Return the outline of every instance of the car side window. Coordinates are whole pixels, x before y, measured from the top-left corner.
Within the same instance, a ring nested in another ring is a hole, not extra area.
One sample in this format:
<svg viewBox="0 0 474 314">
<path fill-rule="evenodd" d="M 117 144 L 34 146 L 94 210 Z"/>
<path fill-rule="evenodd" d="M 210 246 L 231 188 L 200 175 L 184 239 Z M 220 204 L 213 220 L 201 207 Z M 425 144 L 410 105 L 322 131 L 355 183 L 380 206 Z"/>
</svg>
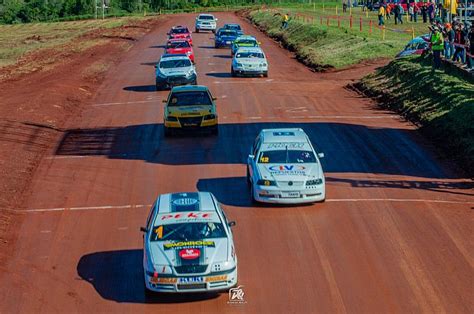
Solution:
<svg viewBox="0 0 474 314">
<path fill-rule="evenodd" d="M 254 143 L 253 150 L 253 155 L 256 156 L 260 145 L 260 139 L 258 136 Z"/>
<path fill-rule="evenodd" d="M 152 210 L 151 210 L 149 215 L 147 219 L 146 228 L 147 230 L 151 230 L 152 226 L 152 223 L 154 215 L 158 201 L 156 201 L 152 207 Z"/>
</svg>

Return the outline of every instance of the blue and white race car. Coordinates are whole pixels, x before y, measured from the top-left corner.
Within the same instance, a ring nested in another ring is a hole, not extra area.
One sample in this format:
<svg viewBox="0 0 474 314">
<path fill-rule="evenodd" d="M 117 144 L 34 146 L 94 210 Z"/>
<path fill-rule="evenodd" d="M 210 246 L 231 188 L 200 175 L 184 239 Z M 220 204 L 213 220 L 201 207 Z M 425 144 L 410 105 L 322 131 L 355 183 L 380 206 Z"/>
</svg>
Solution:
<svg viewBox="0 0 474 314">
<path fill-rule="evenodd" d="M 221 28 L 217 32 L 215 36 L 215 48 L 226 47 L 230 47 L 235 39 L 239 36 L 235 30 L 233 30 Z"/>
<path fill-rule="evenodd" d="M 252 200 L 260 202 L 290 204 L 321 202 L 325 201 L 325 179 L 319 158 L 325 157 L 322 153 L 317 154 L 305 132 L 298 128 L 287 128 L 285 129 L 263 129 L 257 137 L 248 157 L 247 172 L 247 178 L 250 188 Z"/>
<path fill-rule="evenodd" d="M 153 206 L 147 220 L 146 227 L 140 228 L 144 233 L 144 254 L 143 258 L 145 293 L 160 292 L 180 293 L 185 292 L 202 292 L 227 290 L 237 285 L 237 259 L 231 228 L 236 222 L 229 222 L 215 197 L 210 192 L 193 192 L 191 193 L 177 193 L 160 195 Z"/>
<path fill-rule="evenodd" d="M 242 47 L 237 50 L 234 56 L 231 65 L 231 76 L 235 77 L 239 75 L 261 75 L 268 78 L 268 62 L 265 55 L 263 51 L 260 47 Z"/>
</svg>

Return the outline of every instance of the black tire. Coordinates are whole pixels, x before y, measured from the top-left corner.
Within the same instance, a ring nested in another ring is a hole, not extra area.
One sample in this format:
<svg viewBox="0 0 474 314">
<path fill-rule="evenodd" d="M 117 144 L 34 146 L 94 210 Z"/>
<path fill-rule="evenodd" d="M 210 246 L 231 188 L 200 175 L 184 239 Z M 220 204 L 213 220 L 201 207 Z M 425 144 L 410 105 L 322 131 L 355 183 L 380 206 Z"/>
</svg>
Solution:
<svg viewBox="0 0 474 314">
<path fill-rule="evenodd" d="M 219 45 L 215 44 L 215 49 L 219 49 L 220 48 Z"/>
<path fill-rule="evenodd" d="M 216 32 L 215 28 L 213 31 L 212 29 L 212 33 L 215 34 Z"/>
<path fill-rule="evenodd" d="M 254 192 L 252 184 L 250 186 L 250 196 L 252 204 L 257 204 L 258 202 L 256 200 L 254 196 Z"/>
<path fill-rule="evenodd" d="M 143 286 L 145 298 L 146 299 L 150 298 L 154 296 L 154 292 L 150 290 L 147 288 L 145 283 L 144 282 Z"/>
<path fill-rule="evenodd" d="M 263 75 L 263 76 L 267 78 L 268 76 L 268 72 L 264 72 Z"/>
<path fill-rule="evenodd" d="M 196 28 L 195 31 L 195 33 L 199 33 L 199 29 Z"/>
<path fill-rule="evenodd" d="M 156 91 L 160 91 L 163 90 L 163 86 L 159 84 L 156 84 Z"/>
<path fill-rule="evenodd" d="M 198 85 L 197 80 L 196 80 L 191 84 L 194 85 Z"/>
<path fill-rule="evenodd" d="M 247 165 L 246 170 L 246 179 L 248 187 L 251 187 L 251 184 L 250 173 Z"/>
<path fill-rule="evenodd" d="M 236 74 L 232 66 L 231 69 L 231 75 L 232 77 L 236 77 Z"/>
</svg>

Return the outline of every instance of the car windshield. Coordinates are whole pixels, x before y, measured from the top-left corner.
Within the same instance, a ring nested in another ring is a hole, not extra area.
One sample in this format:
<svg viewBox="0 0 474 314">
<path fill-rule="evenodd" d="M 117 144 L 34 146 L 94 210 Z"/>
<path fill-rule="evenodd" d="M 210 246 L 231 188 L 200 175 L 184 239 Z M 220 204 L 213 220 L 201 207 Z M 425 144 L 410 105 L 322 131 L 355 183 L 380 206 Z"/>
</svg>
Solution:
<svg viewBox="0 0 474 314">
<path fill-rule="evenodd" d="M 178 60 L 169 60 L 161 61 L 159 67 L 162 69 L 178 68 L 183 67 L 187 67 L 191 66 L 191 61 L 187 59 L 180 59 Z"/>
<path fill-rule="evenodd" d="M 178 42 L 170 42 L 167 44 L 167 48 L 175 49 L 176 48 L 189 48 L 190 46 L 189 42 L 185 41 L 182 41 Z"/>
<path fill-rule="evenodd" d="M 177 92 L 173 93 L 170 97 L 169 106 L 182 106 L 203 105 L 212 105 L 212 101 L 209 95 L 206 91 L 188 91 L 186 92 Z"/>
<path fill-rule="evenodd" d="M 198 18 L 201 20 L 214 20 L 214 18 L 215 17 L 206 15 L 202 15 Z"/>
<path fill-rule="evenodd" d="M 316 157 L 312 151 L 300 150 L 273 150 L 261 152 L 258 159 L 258 163 L 316 163 Z"/>
<path fill-rule="evenodd" d="M 175 28 L 177 29 L 172 29 L 171 32 L 173 34 L 180 34 L 187 33 L 189 32 L 187 28 Z"/>
<path fill-rule="evenodd" d="M 157 226 L 154 226 L 150 241 L 154 242 L 157 241 L 193 241 L 217 238 L 226 238 L 226 232 L 222 223 L 212 222 L 201 222 L 199 223 L 183 223 L 169 224 Z"/>
<path fill-rule="evenodd" d="M 241 30 L 241 29 L 240 25 L 225 25 L 225 28 L 233 30 Z"/>
<path fill-rule="evenodd" d="M 233 30 L 222 30 L 219 32 L 219 36 L 237 36 L 237 33 Z"/>
<path fill-rule="evenodd" d="M 255 52 L 241 52 L 236 54 L 236 58 L 264 58 L 264 57 L 263 53 Z"/>
<path fill-rule="evenodd" d="M 252 45 L 256 46 L 257 44 L 258 43 L 254 40 L 250 39 L 240 39 L 242 40 L 238 40 L 237 44 L 242 45 Z"/>
</svg>

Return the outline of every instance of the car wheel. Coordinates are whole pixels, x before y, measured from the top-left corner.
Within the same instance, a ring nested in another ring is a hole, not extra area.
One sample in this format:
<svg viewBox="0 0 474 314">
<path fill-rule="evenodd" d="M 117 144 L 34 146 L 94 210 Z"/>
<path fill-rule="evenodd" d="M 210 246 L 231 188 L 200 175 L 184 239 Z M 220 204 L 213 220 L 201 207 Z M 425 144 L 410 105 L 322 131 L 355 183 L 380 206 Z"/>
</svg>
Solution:
<svg viewBox="0 0 474 314">
<path fill-rule="evenodd" d="M 171 130 L 167 127 L 164 126 L 164 136 L 166 137 L 170 137 L 172 134 Z"/>
<path fill-rule="evenodd" d="M 264 77 L 268 77 L 268 72 L 264 72 L 263 75 Z"/>
<path fill-rule="evenodd" d="M 212 29 L 212 33 L 215 34 L 216 32 L 215 28 L 213 31 Z"/>
<path fill-rule="evenodd" d="M 195 31 L 195 33 L 199 33 L 199 29 L 196 28 Z"/>
<path fill-rule="evenodd" d="M 247 184 L 250 188 L 251 186 L 251 184 L 250 173 L 247 165 L 246 170 L 246 178 Z"/>
<path fill-rule="evenodd" d="M 143 283 L 143 286 L 145 298 L 149 298 L 153 296 L 154 294 L 155 293 L 147 288 L 145 283 Z"/>
<path fill-rule="evenodd" d="M 163 90 L 163 86 L 159 84 L 156 84 L 156 91 L 160 91 Z"/>
<path fill-rule="evenodd" d="M 231 69 L 231 75 L 232 77 L 236 77 L 236 74 L 232 66 Z"/>
<path fill-rule="evenodd" d="M 251 202 L 254 204 L 258 203 L 257 202 L 254 195 L 254 190 L 252 184 L 250 184 L 250 194 Z"/>
</svg>

